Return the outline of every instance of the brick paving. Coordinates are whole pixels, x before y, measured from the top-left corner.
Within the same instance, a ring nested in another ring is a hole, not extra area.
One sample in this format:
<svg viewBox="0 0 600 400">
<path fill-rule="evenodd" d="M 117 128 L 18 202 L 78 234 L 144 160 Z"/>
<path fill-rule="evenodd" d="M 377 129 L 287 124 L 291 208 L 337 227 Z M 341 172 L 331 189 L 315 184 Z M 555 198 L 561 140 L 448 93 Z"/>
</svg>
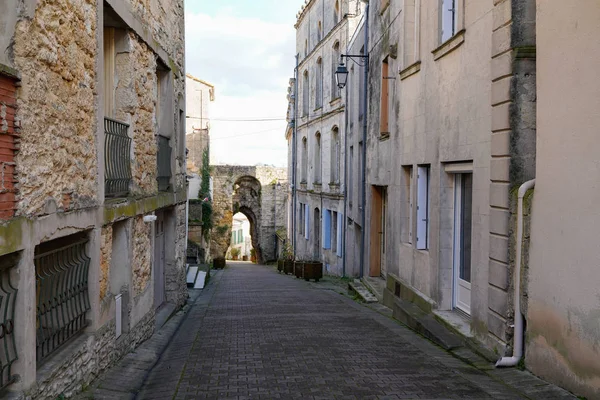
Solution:
<svg viewBox="0 0 600 400">
<path fill-rule="evenodd" d="M 462 348 L 453 356 L 395 321 L 340 294 L 343 287 L 326 282 L 310 283 L 276 273 L 275 268 L 237 263 L 215 274 L 201 294 L 193 290 L 191 304 L 170 321 L 151 339 L 96 382 L 80 398 L 87 399 L 402 399 L 574 399 L 572 395 L 525 372 L 513 369 L 497 370 L 466 348 Z"/>
</svg>

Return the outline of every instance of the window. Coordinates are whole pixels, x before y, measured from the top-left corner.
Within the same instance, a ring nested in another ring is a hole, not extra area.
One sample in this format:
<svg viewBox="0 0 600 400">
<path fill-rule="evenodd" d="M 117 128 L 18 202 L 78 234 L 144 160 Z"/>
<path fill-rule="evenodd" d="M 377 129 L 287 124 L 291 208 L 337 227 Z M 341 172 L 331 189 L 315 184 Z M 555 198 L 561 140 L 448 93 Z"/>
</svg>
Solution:
<svg viewBox="0 0 600 400">
<path fill-rule="evenodd" d="M 359 142 L 358 167 L 358 171 L 360 183 L 361 186 L 364 182 L 362 181 L 363 173 L 363 141 Z M 358 203 L 359 208 L 362 208 L 363 204 L 363 197 L 359 194 Z"/>
<path fill-rule="evenodd" d="M 316 184 L 321 184 L 322 179 L 321 166 L 321 135 L 318 131 L 315 135 L 315 146 L 314 171 L 315 169 L 314 182 Z"/>
<path fill-rule="evenodd" d="M 89 321 L 86 317 L 87 312 L 90 308 L 88 285 L 88 271 L 90 263 L 90 259 L 86 253 L 87 237 L 83 234 L 77 234 L 38 245 L 35 250 L 36 300 L 37 306 L 36 352 L 38 364 L 72 338 L 83 332 Z"/>
<path fill-rule="evenodd" d="M 304 220 L 305 216 L 304 215 L 304 204 L 300 202 L 299 205 L 298 220 L 299 218 L 298 226 L 298 230 L 300 234 L 300 235 L 304 235 L 304 229 L 305 225 Z"/>
<path fill-rule="evenodd" d="M 323 103 L 323 67 L 322 58 L 317 59 L 316 78 L 316 89 L 315 108 L 317 109 L 322 107 Z"/>
<path fill-rule="evenodd" d="M 446 41 L 456 34 L 457 30 L 457 0 L 440 0 L 440 7 L 441 29 L 440 33 L 441 37 L 441 43 Z"/>
<path fill-rule="evenodd" d="M 403 13 L 404 15 L 404 34 L 403 38 L 404 42 L 403 67 L 404 69 L 419 60 L 419 28 L 420 24 L 419 17 L 420 0 L 405 0 Z"/>
<path fill-rule="evenodd" d="M 332 250 L 337 252 L 338 234 L 338 213 L 334 211 L 331 211 L 331 222 L 330 243 L 330 247 Z"/>
<path fill-rule="evenodd" d="M 310 221 L 309 217 L 310 213 L 310 208 L 308 204 L 305 204 L 304 207 L 304 215 L 305 221 L 304 219 L 305 224 L 304 229 L 304 236 L 306 240 L 309 240 L 309 226 Z"/>
<path fill-rule="evenodd" d="M 334 26 L 338 24 L 339 22 L 340 11 L 339 0 L 337 0 L 335 4 L 334 13 L 334 19 L 333 17 Z"/>
<path fill-rule="evenodd" d="M 304 56 L 305 58 L 308 54 L 308 41 L 306 38 L 305 41 L 304 52 Z"/>
<path fill-rule="evenodd" d="M 320 21 L 318 21 L 318 27 L 317 38 L 319 43 L 321 41 L 323 37 L 323 33 L 322 22 Z"/>
<path fill-rule="evenodd" d="M 417 243 L 417 249 L 424 250 L 429 248 L 428 238 L 429 222 L 429 215 L 428 211 L 429 203 L 429 188 L 430 170 L 429 166 L 419 166 L 417 169 Z"/>
<path fill-rule="evenodd" d="M 331 210 L 329 210 L 325 209 L 323 215 L 323 231 L 322 233 L 323 241 L 322 245 L 323 249 L 330 249 L 331 247 L 331 225 L 332 221 L 331 214 Z"/>
<path fill-rule="evenodd" d="M 307 139 L 305 136 L 302 140 L 302 151 L 301 172 L 301 183 L 306 183 L 307 181 L 308 160 L 308 156 Z"/>
<path fill-rule="evenodd" d="M 332 61 L 331 84 L 331 100 L 338 98 L 340 94 L 340 91 L 337 85 L 335 77 L 335 73 L 337 69 L 338 65 L 340 61 L 340 55 L 339 42 L 335 42 L 332 51 Z"/>
<path fill-rule="evenodd" d="M 401 221 L 402 221 L 401 238 L 402 242 L 408 243 L 412 244 L 413 228 L 413 189 L 412 182 L 413 170 L 412 166 L 402 166 L 402 179 L 401 186 L 402 184 Z"/>
<path fill-rule="evenodd" d="M 343 214 L 339 214 L 337 217 L 336 243 L 337 244 L 336 248 L 336 252 L 338 257 L 342 257 L 343 255 L 343 226 L 344 218 Z"/>
<path fill-rule="evenodd" d="M 243 232 L 244 231 L 240 230 L 238 232 L 238 243 L 243 243 Z"/>
<path fill-rule="evenodd" d="M 340 158 L 340 144 L 338 126 L 334 126 L 331 132 L 331 152 L 330 163 L 331 161 L 330 170 L 330 179 L 332 184 L 339 184 L 339 180 Z"/>
<path fill-rule="evenodd" d="M 309 115 L 309 89 L 310 91 L 309 82 L 309 74 L 307 70 L 304 72 L 303 87 L 303 109 L 302 116 L 305 117 Z"/>
<path fill-rule="evenodd" d="M 388 57 L 387 57 L 382 61 L 381 76 L 381 86 L 380 109 L 380 134 L 382 138 L 389 137 L 389 85 L 391 80 L 388 73 L 389 72 Z"/>
<path fill-rule="evenodd" d="M 349 153 L 349 163 L 347 169 L 348 167 L 348 195 L 349 207 L 352 207 L 353 201 L 353 197 L 354 189 L 353 180 L 354 155 L 353 146 L 350 146 Z"/>
</svg>

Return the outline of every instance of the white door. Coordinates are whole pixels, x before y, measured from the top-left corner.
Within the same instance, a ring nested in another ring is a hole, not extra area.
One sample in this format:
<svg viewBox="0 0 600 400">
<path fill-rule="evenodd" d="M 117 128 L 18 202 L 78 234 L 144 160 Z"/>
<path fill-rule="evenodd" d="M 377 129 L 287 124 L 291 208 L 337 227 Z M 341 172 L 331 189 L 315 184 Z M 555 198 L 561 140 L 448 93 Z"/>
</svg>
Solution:
<svg viewBox="0 0 600 400">
<path fill-rule="evenodd" d="M 472 222 L 472 174 L 455 174 L 454 231 L 454 294 L 454 306 L 470 315 L 471 303 L 471 244 Z"/>
</svg>

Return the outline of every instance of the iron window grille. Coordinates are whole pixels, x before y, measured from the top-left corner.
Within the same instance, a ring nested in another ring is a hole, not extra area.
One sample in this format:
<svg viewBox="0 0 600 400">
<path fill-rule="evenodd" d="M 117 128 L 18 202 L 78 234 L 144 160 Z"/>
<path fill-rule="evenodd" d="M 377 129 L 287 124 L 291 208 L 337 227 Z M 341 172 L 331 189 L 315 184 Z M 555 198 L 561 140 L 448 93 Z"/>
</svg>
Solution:
<svg viewBox="0 0 600 400">
<path fill-rule="evenodd" d="M 172 150 L 169 143 L 169 138 L 159 135 L 158 138 L 158 148 L 157 159 L 158 173 L 157 178 L 159 191 L 169 191 L 171 188 L 171 179 L 172 175 L 171 168 L 171 156 Z"/>
<path fill-rule="evenodd" d="M 126 196 L 129 191 L 129 186 L 132 178 L 131 167 L 131 148 L 132 140 L 128 135 L 128 131 L 129 125 L 109 118 L 104 117 L 105 143 L 105 197 L 117 197 Z"/>
<path fill-rule="evenodd" d="M 0 257 L 0 390 L 4 389 L 12 383 L 16 381 L 16 376 L 12 374 L 12 365 L 18 358 L 15 340 L 14 323 L 14 318 L 16 299 L 18 289 L 11 283 L 11 270 L 17 265 L 18 259 L 18 254 L 13 254 Z"/>
<path fill-rule="evenodd" d="M 36 353 L 38 363 L 44 360 L 61 346 L 79 334 L 87 326 L 86 313 L 90 308 L 88 285 L 88 275 L 90 260 L 86 253 L 87 238 L 83 236 L 69 236 L 69 237 L 42 244 L 36 248 L 35 262 L 36 279 L 37 322 L 36 327 Z"/>
</svg>

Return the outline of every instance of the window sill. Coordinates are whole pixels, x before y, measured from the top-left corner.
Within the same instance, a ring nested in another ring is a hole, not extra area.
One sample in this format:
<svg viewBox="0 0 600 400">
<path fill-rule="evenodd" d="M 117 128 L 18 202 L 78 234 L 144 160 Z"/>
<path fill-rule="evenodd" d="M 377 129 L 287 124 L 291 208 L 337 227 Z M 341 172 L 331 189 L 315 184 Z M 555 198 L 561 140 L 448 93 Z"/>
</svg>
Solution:
<svg viewBox="0 0 600 400">
<path fill-rule="evenodd" d="M 341 100 L 341 96 L 336 96 L 338 97 L 332 98 L 332 100 L 328 103 L 331 105 L 333 105 L 340 102 Z"/>
<path fill-rule="evenodd" d="M 385 141 L 389 139 L 390 137 L 390 133 L 388 132 L 381 132 L 379 137 L 379 141 Z"/>
<path fill-rule="evenodd" d="M 433 56 L 435 61 L 443 57 L 459 47 L 463 44 L 465 40 L 464 36 L 466 31 L 463 29 L 450 38 L 442 44 L 437 48 L 432 51 Z"/>
<path fill-rule="evenodd" d="M 314 112 L 321 111 L 323 107 L 321 106 L 317 106 L 314 110 Z"/>
<path fill-rule="evenodd" d="M 421 61 L 419 60 L 412 64 L 407 67 L 401 71 L 400 70 L 399 76 L 400 74 L 400 79 L 403 80 L 419 72 L 421 68 Z"/>
</svg>

